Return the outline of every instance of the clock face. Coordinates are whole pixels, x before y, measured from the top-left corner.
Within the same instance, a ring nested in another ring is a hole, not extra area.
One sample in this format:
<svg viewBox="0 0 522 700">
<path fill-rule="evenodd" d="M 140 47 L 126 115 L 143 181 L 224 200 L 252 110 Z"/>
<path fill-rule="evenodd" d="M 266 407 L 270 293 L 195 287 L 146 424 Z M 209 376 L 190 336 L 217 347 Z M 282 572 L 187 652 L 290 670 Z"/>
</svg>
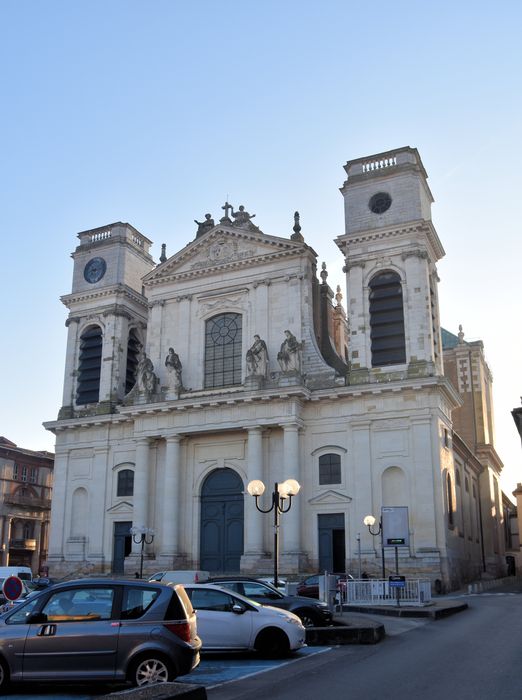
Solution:
<svg viewBox="0 0 522 700">
<path fill-rule="evenodd" d="M 376 214 L 381 214 L 388 210 L 391 205 L 392 201 L 391 197 L 388 193 L 384 192 L 380 192 L 375 194 L 370 198 L 369 203 L 369 207 L 372 212 Z"/>
<path fill-rule="evenodd" d="M 87 282 L 91 283 L 95 283 L 102 279 L 106 271 L 106 263 L 104 259 L 100 257 L 95 257 L 90 260 L 86 265 L 84 269 L 84 277 Z"/>
</svg>

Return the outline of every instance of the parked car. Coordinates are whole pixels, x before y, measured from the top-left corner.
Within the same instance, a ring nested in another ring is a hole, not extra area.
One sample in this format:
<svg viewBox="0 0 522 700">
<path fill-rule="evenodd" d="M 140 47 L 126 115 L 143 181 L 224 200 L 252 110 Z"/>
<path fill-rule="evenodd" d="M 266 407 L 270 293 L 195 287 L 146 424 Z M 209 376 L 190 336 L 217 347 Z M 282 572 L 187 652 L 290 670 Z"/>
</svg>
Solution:
<svg viewBox="0 0 522 700">
<path fill-rule="evenodd" d="M 0 693 L 10 681 L 127 681 L 137 686 L 173 680 L 176 676 L 187 674 L 198 665 L 201 641 L 197 635 L 196 616 L 182 585 L 167 586 L 156 583 L 103 579 L 87 579 L 58 584 L 38 592 L 0 617 Z"/>
<path fill-rule="evenodd" d="M 187 584 L 185 588 L 197 615 L 198 629 L 203 643 L 202 652 L 229 651 L 257 651 L 268 656 L 286 656 L 290 652 L 298 649 L 305 645 L 305 630 L 299 618 L 291 612 L 270 606 L 265 606 L 232 591 L 213 584 Z"/>
<path fill-rule="evenodd" d="M 298 595 L 301 596 L 311 598 L 319 598 L 319 580 L 322 575 L 316 574 L 308 577 L 299 583 L 296 590 Z M 352 575 L 344 573 L 336 573 L 331 575 L 335 576 L 337 580 L 336 585 L 338 591 L 342 592 L 346 587 L 346 579 L 354 580 Z"/>
<path fill-rule="evenodd" d="M 332 614 L 325 602 L 313 601 L 306 597 L 286 595 L 269 584 L 253 578 L 241 576 L 235 577 L 213 577 L 207 581 L 223 586 L 259 603 L 288 610 L 298 616 L 306 627 L 331 625 L 332 621 Z"/>
<path fill-rule="evenodd" d="M 258 580 L 267 583 L 281 592 L 286 593 L 287 580 L 279 578 L 278 579 L 277 587 L 275 584 L 275 581 L 273 577 L 260 577 L 256 579 Z"/>
<path fill-rule="evenodd" d="M 188 583 L 206 582 L 211 574 L 207 571 L 193 570 L 171 570 L 169 571 L 165 571 L 157 572 L 150 576 L 148 580 L 151 581 L 160 581 L 163 583 L 179 583 L 183 584 Z"/>
</svg>

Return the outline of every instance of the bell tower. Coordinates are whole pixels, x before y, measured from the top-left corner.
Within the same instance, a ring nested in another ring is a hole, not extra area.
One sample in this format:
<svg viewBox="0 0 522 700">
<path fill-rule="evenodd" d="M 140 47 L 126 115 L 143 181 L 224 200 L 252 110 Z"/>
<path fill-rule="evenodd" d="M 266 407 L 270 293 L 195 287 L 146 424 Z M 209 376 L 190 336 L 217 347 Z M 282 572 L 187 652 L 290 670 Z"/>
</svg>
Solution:
<svg viewBox="0 0 522 700">
<path fill-rule="evenodd" d="M 344 166 L 348 177 L 341 189 L 345 205 L 345 234 L 335 240 L 344 255 L 350 330 L 349 344 L 351 384 L 388 380 L 394 378 L 442 374 L 442 361 L 436 263 L 445 254 L 431 219 L 432 194 L 427 182 L 427 174 L 416 148 L 404 147 L 396 150 L 350 161 Z"/>
<path fill-rule="evenodd" d="M 59 418 L 69 418 L 79 414 L 112 412 L 114 404 L 122 399 L 133 382 L 133 370 L 137 361 L 140 345 L 144 344 L 148 313 L 148 306 L 141 280 L 155 266 L 149 251 L 152 242 L 128 223 L 117 222 L 109 225 L 78 233 L 80 243 L 72 255 L 74 262 L 72 293 L 60 298 L 70 311 L 67 321 L 68 333 L 63 403 Z"/>
</svg>

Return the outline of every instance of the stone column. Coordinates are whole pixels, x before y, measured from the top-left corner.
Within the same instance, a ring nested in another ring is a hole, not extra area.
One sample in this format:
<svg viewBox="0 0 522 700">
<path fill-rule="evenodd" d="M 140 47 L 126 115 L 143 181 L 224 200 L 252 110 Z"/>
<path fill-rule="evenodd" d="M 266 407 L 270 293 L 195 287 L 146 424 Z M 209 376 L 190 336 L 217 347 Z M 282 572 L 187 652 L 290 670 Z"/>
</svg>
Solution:
<svg viewBox="0 0 522 700">
<path fill-rule="evenodd" d="M 40 567 L 41 538 L 42 530 L 42 521 L 37 519 L 34 523 L 34 531 L 33 536 L 36 542 L 35 550 L 32 556 L 31 564 L 31 568 L 34 574 L 38 574 Z"/>
<path fill-rule="evenodd" d="M 104 572 L 104 540 L 107 482 L 108 447 L 96 447 L 94 450 L 94 455 L 92 463 L 92 479 L 93 497 L 91 501 L 90 508 L 88 528 L 88 544 L 88 560 L 96 566 L 95 571 Z M 107 558 L 110 562 L 110 553 Z"/>
<path fill-rule="evenodd" d="M 296 554 L 301 552 L 301 502 L 302 496 L 300 492 L 296 497 L 292 498 L 292 504 L 289 512 L 281 515 L 280 526 L 282 533 L 282 539 L 283 545 L 281 548 L 282 554 Z M 284 480 L 288 478 L 293 478 L 299 481 L 300 477 L 299 460 L 299 426 L 296 424 L 283 425 L 284 434 L 283 447 L 283 456 Z"/>
<path fill-rule="evenodd" d="M 148 528 L 152 525 L 148 522 L 149 478 L 149 470 L 150 442 L 148 438 L 138 438 L 136 442 L 135 465 L 133 506 L 133 526 L 139 527 L 143 526 Z M 141 552 L 141 544 L 133 541 L 132 546 L 132 553 L 139 556 Z"/>
<path fill-rule="evenodd" d="M 245 532 L 244 551 L 246 555 L 261 555 L 263 551 L 263 523 L 267 516 L 259 512 L 255 505 L 255 499 L 246 492 L 245 497 Z M 255 480 L 263 480 L 262 430 L 260 427 L 248 428 L 247 463 L 247 468 L 248 482 Z M 271 491 L 271 484 L 265 484 L 267 491 Z"/>
<path fill-rule="evenodd" d="M 2 541 L 2 566 L 9 566 L 9 544 L 11 535 L 12 517 L 6 516 L 4 520 L 3 534 Z"/>
<path fill-rule="evenodd" d="M 180 443 L 181 439 L 179 435 L 171 435 L 166 438 L 166 447 L 163 492 L 163 510 L 161 538 L 162 548 L 161 555 L 170 557 L 177 556 L 179 547 L 179 510 L 178 505 L 181 499 L 180 488 Z"/>
<path fill-rule="evenodd" d="M 68 481 L 68 448 L 60 448 L 57 444 L 54 465 L 54 477 L 52 495 L 48 550 L 48 562 L 51 569 L 53 565 L 57 565 L 64 560 L 64 543 L 66 538 L 70 536 L 70 522 L 66 524 L 65 511 L 66 497 Z M 57 438 L 57 443 L 60 438 L 58 433 Z"/>
</svg>

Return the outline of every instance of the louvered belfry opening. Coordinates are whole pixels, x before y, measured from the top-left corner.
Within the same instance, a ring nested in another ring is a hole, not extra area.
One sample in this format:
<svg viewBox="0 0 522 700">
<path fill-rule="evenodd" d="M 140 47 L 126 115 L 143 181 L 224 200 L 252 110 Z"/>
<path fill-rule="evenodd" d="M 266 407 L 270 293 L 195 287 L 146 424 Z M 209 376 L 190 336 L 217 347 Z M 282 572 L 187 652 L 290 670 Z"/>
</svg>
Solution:
<svg viewBox="0 0 522 700">
<path fill-rule="evenodd" d="M 80 405 L 99 402 L 99 395 L 102 353 L 102 345 L 103 341 L 101 328 L 98 326 L 92 326 L 85 330 L 81 336 L 80 343 L 79 363 L 78 370 L 78 385 L 76 403 Z"/>
<path fill-rule="evenodd" d="M 401 364 L 406 362 L 403 304 L 402 288 L 399 275 L 391 270 L 377 275 L 370 281 L 369 287 L 371 340 L 372 366 L 376 367 L 395 364 Z"/>
<path fill-rule="evenodd" d="M 139 358 L 140 348 L 141 344 L 134 329 L 130 330 L 127 345 L 126 383 L 125 384 L 125 394 L 129 393 L 133 387 L 136 381 L 136 375 Z"/>
</svg>

